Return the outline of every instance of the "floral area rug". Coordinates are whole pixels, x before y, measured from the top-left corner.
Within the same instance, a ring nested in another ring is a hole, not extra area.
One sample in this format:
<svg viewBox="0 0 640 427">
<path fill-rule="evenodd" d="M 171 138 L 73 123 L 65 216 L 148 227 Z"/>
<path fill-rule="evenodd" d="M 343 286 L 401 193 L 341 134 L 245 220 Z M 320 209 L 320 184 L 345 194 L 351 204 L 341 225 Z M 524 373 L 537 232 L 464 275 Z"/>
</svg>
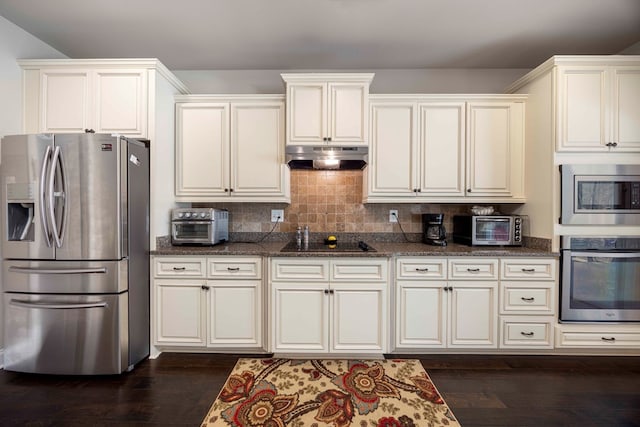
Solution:
<svg viewBox="0 0 640 427">
<path fill-rule="evenodd" d="M 425 426 L 460 426 L 418 360 L 303 360 L 281 359 L 244 359 L 239 360 L 202 423 L 202 427 L 217 426 L 250 427 L 258 426 L 273 427 L 331 426 L 336 427 L 402 427 Z"/>
</svg>

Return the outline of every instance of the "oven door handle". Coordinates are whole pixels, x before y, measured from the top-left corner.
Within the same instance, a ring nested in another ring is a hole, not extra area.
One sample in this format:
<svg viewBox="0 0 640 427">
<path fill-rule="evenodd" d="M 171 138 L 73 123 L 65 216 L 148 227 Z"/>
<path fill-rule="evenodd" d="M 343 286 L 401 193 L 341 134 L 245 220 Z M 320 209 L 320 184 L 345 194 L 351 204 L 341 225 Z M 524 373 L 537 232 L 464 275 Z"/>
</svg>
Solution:
<svg viewBox="0 0 640 427">
<path fill-rule="evenodd" d="M 613 252 L 591 251 L 576 251 L 566 250 L 567 254 L 571 257 L 579 257 L 602 258 L 640 258 L 640 252 Z"/>
</svg>

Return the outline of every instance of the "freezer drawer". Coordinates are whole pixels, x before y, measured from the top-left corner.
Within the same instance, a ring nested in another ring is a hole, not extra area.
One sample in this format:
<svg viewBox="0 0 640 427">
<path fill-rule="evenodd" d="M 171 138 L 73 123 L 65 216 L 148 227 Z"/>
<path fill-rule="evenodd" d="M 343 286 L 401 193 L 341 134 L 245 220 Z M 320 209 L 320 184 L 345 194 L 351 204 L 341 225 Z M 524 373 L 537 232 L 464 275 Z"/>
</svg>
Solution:
<svg viewBox="0 0 640 427">
<path fill-rule="evenodd" d="M 8 260 L 2 261 L 2 281 L 5 292 L 35 293 L 80 294 L 118 293 L 128 290 L 128 259 L 117 261 L 30 261 Z"/>
<path fill-rule="evenodd" d="M 120 373 L 128 369 L 128 293 L 110 295 L 41 295 L 10 293 L 4 293 L 5 328 L 4 333 L 5 353 L 4 362 L 6 370 L 32 373 L 98 375 Z"/>
</svg>

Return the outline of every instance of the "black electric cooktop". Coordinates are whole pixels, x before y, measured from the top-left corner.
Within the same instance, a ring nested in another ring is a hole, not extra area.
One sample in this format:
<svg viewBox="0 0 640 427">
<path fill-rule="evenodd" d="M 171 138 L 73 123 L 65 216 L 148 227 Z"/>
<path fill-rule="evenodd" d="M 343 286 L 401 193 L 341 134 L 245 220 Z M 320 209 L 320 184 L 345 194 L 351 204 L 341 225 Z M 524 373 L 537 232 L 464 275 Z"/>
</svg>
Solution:
<svg viewBox="0 0 640 427">
<path fill-rule="evenodd" d="M 335 245 L 329 245 L 319 242 L 314 242 L 307 245 L 297 246 L 296 242 L 290 242 L 279 251 L 282 252 L 333 252 L 337 253 L 354 252 L 375 252 L 377 250 L 363 241 L 358 242 L 339 242 Z"/>
</svg>

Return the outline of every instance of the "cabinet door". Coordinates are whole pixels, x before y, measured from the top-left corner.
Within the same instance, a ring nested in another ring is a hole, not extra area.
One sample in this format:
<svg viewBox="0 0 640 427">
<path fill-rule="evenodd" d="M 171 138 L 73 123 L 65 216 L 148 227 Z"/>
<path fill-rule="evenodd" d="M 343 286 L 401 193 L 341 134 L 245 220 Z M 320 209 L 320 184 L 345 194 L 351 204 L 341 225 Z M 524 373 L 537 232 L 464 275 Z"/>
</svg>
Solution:
<svg viewBox="0 0 640 427">
<path fill-rule="evenodd" d="M 326 83 L 299 83 L 288 85 L 287 104 L 287 144 L 315 145 L 325 143 L 324 138 L 328 137 L 326 121 L 328 105 L 327 94 L 327 87 Z"/>
<path fill-rule="evenodd" d="M 612 142 L 617 143 L 615 151 L 640 151 L 640 68 L 636 67 L 617 67 L 612 70 L 613 89 L 612 114 Z"/>
<path fill-rule="evenodd" d="M 608 104 L 608 91 L 606 73 L 606 67 L 577 67 L 563 66 L 557 68 L 557 89 L 558 93 L 557 118 L 558 127 L 557 138 L 557 151 L 605 151 L 609 133 Z"/>
<path fill-rule="evenodd" d="M 208 290 L 208 347 L 244 347 L 257 348 L 262 345 L 262 313 L 261 280 L 219 280 L 207 282 Z"/>
<path fill-rule="evenodd" d="M 90 93 L 90 72 L 86 69 L 67 69 L 63 70 L 53 69 L 41 70 L 40 79 L 41 96 L 40 105 L 40 132 L 49 133 L 63 133 L 83 132 L 90 127 L 93 120 L 91 113 L 92 100 Z"/>
<path fill-rule="evenodd" d="M 467 196 L 498 196 L 507 197 L 511 195 L 512 168 L 521 168 L 522 159 L 518 160 L 518 156 L 514 156 L 514 150 L 519 150 L 520 147 L 516 146 L 521 136 L 514 127 L 517 116 L 513 110 L 513 104 L 508 102 L 474 102 L 468 104 L 467 120 Z M 514 159 L 518 164 L 513 164 Z"/>
<path fill-rule="evenodd" d="M 329 83 L 328 88 L 330 104 L 329 103 L 328 132 L 329 142 L 332 144 L 367 145 L 368 113 L 368 83 Z"/>
<path fill-rule="evenodd" d="M 449 347 L 484 348 L 497 348 L 498 320 L 498 305 L 497 282 L 451 282 L 447 283 L 452 289 L 449 293 L 450 305 L 448 335 Z"/>
<path fill-rule="evenodd" d="M 176 111 L 176 196 L 204 197 L 211 196 L 221 196 L 229 194 L 229 132 L 228 128 L 229 118 L 229 103 L 177 103 Z"/>
<path fill-rule="evenodd" d="M 283 351 L 310 352 L 327 352 L 329 348 L 329 294 L 327 283 L 273 283 L 272 288 L 272 332 L 273 346 L 272 351 L 276 352 Z"/>
<path fill-rule="evenodd" d="M 464 183 L 465 165 L 465 102 L 457 103 L 436 103 L 419 105 L 420 117 L 420 152 L 419 157 L 420 169 L 419 192 L 421 196 L 464 196 L 465 192 Z"/>
<path fill-rule="evenodd" d="M 93 73 L 93 93 L 95 97 L 95 106 L 94 121 L 92 127 L 97 133 L 120 133 L 130 137 L 147 137 L 147 78 L 145 70 L 98 70 Z"/>
<path fill-rule="evenodd" d="M 231 103 L 231 188 L 234 196 L 285 196 L 284 170 L 282 166 L 284 162 L 284 102 L 278 101 L 264 102 L 253 102 Z"/>
<path fill-rule="evenodd" d="M 369 176 L 367 185 L 368 197 L 402 197 L 411 198 L 415 197 L 417 171 L 415 160 L 417 154 L 416 139 L 416 104 L 412 102 L 400 101 L 372 101 L 370 109 L 371 119 L 370 144 L 370 161 L 365 173 Z"/>
<path fill-rule="evenodd" d="M 447 316 L 446 303 L 447 299 L 444 290 L 447 285 L 446 281 L 424 281 L 398 281 L 396 289 L 396 348 L 444 348 L 446 344 L 446 320 Z"/>
<path fill-rule="evenodd" d="M 372 284 L 360 283 L 356 284 L 332 283 L 330 292 L 331 296 L 332 314 L 331 352 L 365 352 L 382 353 L 386 352 L 386 309 L 385 284 Z"/>
<path fill-rule="evenodd" d="M 203 288 L 206 282 L 195 280 L 155 280 L 155 335 L 154 344 L 158 345 L 181 346 L 194 346 L 205 345 L 206 300 Z"/>
</svg>

